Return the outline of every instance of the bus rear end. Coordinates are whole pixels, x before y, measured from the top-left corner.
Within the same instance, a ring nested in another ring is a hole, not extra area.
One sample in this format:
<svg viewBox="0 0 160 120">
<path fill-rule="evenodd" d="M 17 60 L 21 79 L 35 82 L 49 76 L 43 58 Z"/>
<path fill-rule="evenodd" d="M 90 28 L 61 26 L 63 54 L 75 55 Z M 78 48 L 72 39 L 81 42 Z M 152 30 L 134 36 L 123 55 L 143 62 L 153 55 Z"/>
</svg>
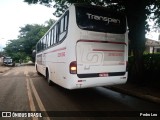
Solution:
<svg viewBox="0 0 160 120">
<path fill-rule="evenodd" d="M 122 84 L 126 82 L 127 78 L 127 68 L 126 70 L 127 64 L 127 44 L 124 42 L 116 42 L 97 40 L 79 40 L 77 43 L 77 49 L 76 47 L 77 55 L 77 75 L 79 79 L 82 79 L 79 81 L 82 81 L 81 86 L 85 85 L 85 82 L 87 87 L 92 86 L 102 86 L 107 85 Z"/>
<path fill-rule="evenodd" d="M 105 76 L 111 76 L 124 75 L 126 70 L 126 66 L 125 51 L 126 44 L 124 43 L 113 42 L 93 40 L 79 40 L 77 44 L 77 73 L 80 78 L 96 76 L 97 77 L 102 76 L 104 75 L 100 73 L 106 73 Z"/>
<path fill-rule="evenodd" d="M 118 84 L 124 84 L 127 80 L 127 76 L 128 48 L 128 42 L 126 30 L 126 19 L 124 15 L 116 12 L 112 12 L 107 10 L 107 9 L 99 7 L 90 7 L 77 5 L 76 8 L 76 23 L 80 30 L 80 39 L 79 37 L 76 43 L 76 61 L 75 61 L 70 64 L 70 68 L 73 67 L 73 72 L 71 69 L 70 73 L 72 74 L 76 74 L 77 78 L 76 83 L 74 81 L 74 85 L 76 84 L 75 88 L 81 88 L 98 86 L 102 86 Z"/>
</svg>

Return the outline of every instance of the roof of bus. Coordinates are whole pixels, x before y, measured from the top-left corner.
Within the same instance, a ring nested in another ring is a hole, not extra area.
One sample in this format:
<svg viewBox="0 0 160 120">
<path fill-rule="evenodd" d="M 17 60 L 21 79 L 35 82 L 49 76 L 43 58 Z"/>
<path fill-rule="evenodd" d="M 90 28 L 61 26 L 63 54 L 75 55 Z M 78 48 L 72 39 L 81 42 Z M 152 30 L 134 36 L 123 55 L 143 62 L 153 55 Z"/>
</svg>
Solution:
<svg viewBox="0 0 160 120">
<path fill-rule="evenodd" d="M 102 6 L 93 5 L 89 4 L 81 3 L 74 3 L 72 4 L 67 8 L 69 9 L 66 9 L 66 10 L 59 18 L 49 29 L 44 35 L 42 38 L 41 36 L 41 39 L 37 42 L 36 46 L 38 43 L 39 41 L 40 43 L 40 40 L 44 38 L 44 37 L 48 32 L 52 27 L 53 26 L 57 23 L 60 19 L 71 7 L 75 6 L 79 6 L 88 8 L 92 8 L 95 9 L 95 7 L 99 9 L 100 9 L 113 13 L 117 13 L 123 15 L 125 14 L 119 11 L 116 11 L 112 9 Z"/>
</svg>

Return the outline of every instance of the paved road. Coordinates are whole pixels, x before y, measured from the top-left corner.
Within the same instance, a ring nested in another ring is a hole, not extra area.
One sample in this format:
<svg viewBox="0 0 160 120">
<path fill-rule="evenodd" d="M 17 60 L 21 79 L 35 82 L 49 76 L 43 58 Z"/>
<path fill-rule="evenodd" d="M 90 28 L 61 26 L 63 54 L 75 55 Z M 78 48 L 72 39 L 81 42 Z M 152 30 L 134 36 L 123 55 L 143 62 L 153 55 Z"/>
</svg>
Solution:
<svg viewBox="0 0 160 120">
<path fill-rule="evenodd" d="M 33 66 L 22 66 L 13 68 L 9 71 L 0 75 L 0 111 L 52 111 L 57 114 L 53 114 L 53 112 L 51 112 L 53 116 L 56 115 L 57 117 L 60 113 L 60 117 L 52 119 L 62 119 L 63 115 L 69 114 L 69 116 L 73 115 L 74 117 L 65 117 L 65 119 L 71 119 L 75 120 L 75 117 L 78 114 L 84 118 L 76 118 L 77 119 L 84 119 L 88 120 L 88 117 L 83 117 L 85 112 L 83 111 L 93 111 L 86 114 L 89 116 L 94 116 L 99 115 L 97 111 L 105 111 L 99 114 L 105 114 L 110 113 L 111 118 L 113 118 L 114 114 L 122 115 L 129 114 L 134 115 L 132 114 L 137 114 L 137 118 L 140 113 L 145 114 L 146 112 L 150 114 L 151 112 L 155 113 L 160 110 L 160 105 L 152 103 L 139 99 L 123 94 L 112 91 L 103 87 L 90 88 L 86 89 L 72 90 L 67 90 L 57 85 L 52 86 L 48 86 L 47 82 L 43 76 L 37 75 Z M 89 119 L 99 119 L 99 117 L 93 117 Z M 53 118 L 46 117 L 49 120 Z M 65 112 L 69 110 L 71 112 Z M 111 114 L 110 111 L 114 111 Z M 126 115 L 127 118 L 130 115 Z M 158 119 L 156 116 L 154 119 Z M 128 119 L 134 119 L 133 117 Z M 105 119 L 104 117 L 100 119 Z M 46 114 L 45 112 L 42 114 Z M 78 111 L 80 112 L 73 112 Z M 132 111 L 134 112 L 127 112 Z"/>
</svg>

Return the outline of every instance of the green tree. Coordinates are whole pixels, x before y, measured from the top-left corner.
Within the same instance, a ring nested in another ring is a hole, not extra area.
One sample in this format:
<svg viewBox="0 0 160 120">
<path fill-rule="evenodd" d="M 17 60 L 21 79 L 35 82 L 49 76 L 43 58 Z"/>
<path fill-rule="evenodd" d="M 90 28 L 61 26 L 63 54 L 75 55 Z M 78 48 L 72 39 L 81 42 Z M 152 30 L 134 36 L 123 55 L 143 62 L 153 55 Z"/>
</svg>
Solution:
<svg viewBox="0 0 160 120">
<path fill-rule="evenodd" d="M 22 45 L 25 53 L 29 55 L 31 58 L 32 50 L 35 49 L 35 46 L 38 41 L 45 33 L 48 29 L 43 25 L 37 25 L 39 24 L 32 25 L 28 25 L 28 23 L 25 27 L 21 27 L 20 34 L 18 38 L 22 41 Z"/>
<path fill-rule="evenodd" d="M 52 19 L 49 19 L 49 20 L 45 22 L 47 30 L 48 29 L 49 29 L 56 21 Z"/>
<path fill-rule="evenodd" d="M 23 51 L 22 42 L 22 41 L 18 39 L 19 40 L 10 40 L 10 42 L 4 49 L 4 53 L 5 51 L 6 56 L 8 56 L 12 57 L 13 60 L 17 62 L 18 62 L 19 59 L 25 59 L 26 54 L 23 52 L 21 51 Z"/>
<path fill-rule="evenodd" d="M 55 21 L 50 19 L 49 21 L 46 21 L 46 25 L 37 25 L 39 24 L 30 25 L 28 24 L 23 27 L 21 27 L 19 33 L 21 34 L 17 37 L 19 38 L 15 40 L 10 40 L 9 44 L 4 48 L 5 52 L 8 56 L 11 56 L 14 60 L 18 62 L 19 59 L 24 60 L 30 58 L 31 58 L 33 62 L 34 60 L 34 56 L 32 56 L 32 52 L 35 48 L 36 44 L 47 31 L 50 27 Z"/>
</svg>

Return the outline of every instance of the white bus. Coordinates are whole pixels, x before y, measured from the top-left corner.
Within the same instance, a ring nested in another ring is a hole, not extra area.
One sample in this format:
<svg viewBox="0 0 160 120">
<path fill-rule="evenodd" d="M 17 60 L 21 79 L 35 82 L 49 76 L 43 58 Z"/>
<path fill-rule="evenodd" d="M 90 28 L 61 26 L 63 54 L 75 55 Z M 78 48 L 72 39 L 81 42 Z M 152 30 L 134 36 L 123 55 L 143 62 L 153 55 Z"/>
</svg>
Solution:
<svg viewBox="0 0 160 120">
<path fill-rule="evenodd" d="M 127 75 L 128 47 L 128 42 L 126 28 L 126 18 L 123 14 L 111 11 L 106 8 L 102 7 L 86 5 L 78 4 L 72 4 L 69 8 L 62 16 L 46 33 L 38 42 L 36 46 L 36 64 L 35 64 L 37 72 L 43 74 L 47 79 L 50 86 L 52 81 L 53 82 L 65 88 L 69 89 L 88 88 L 86 87 L 104 86 L 118 84 L 122 84 L 126 83 L 127 79 Z"/>
</svg>

